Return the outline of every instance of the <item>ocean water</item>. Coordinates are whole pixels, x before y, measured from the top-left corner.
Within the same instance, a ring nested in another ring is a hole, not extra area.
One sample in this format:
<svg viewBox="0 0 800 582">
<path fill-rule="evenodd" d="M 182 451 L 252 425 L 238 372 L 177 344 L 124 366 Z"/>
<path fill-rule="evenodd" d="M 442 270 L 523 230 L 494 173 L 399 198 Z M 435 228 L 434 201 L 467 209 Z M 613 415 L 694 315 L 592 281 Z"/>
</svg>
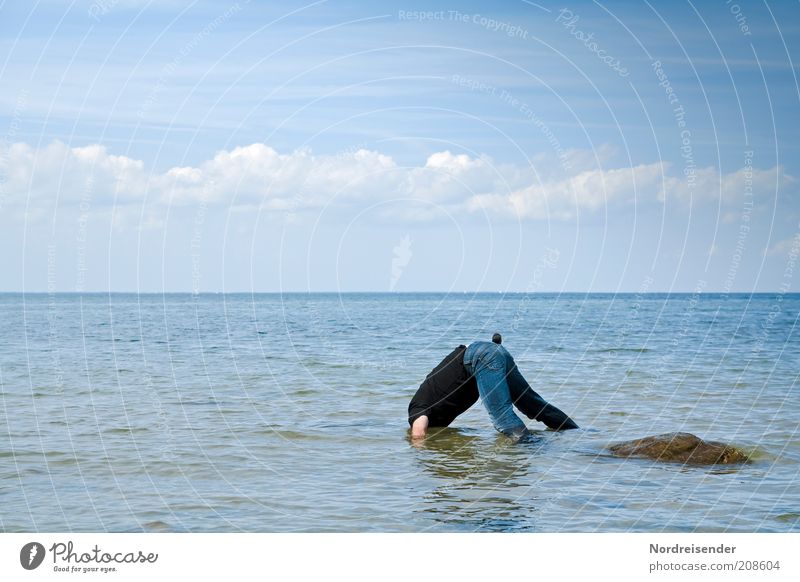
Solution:
<svg viewBox="0 0 800 582">
<path fill-rule="evenodd" d="M 0 531 L 115 531 L 269 532 L 372 531 L 784 532 L 800 530 L 800 344 L 797 327 L 799 295 L 409 294 L 152 294 L 0 294 Z M 576 420 L 582 429 L 557 434 L 530 420 L 531 437 L 518 444 L 496 433 L 480 404 L 415 447 L 409 440 L 406 413 L 409 399 L 430 369 L 457 344 L 488 338 L 497 330 L 533 388 Z M 734 443 L 751 451 L 753 462 L 740 466 L 697 467 L 609 457 L 604 448 L 616 442 L 677 430 Z"/>
</svg>

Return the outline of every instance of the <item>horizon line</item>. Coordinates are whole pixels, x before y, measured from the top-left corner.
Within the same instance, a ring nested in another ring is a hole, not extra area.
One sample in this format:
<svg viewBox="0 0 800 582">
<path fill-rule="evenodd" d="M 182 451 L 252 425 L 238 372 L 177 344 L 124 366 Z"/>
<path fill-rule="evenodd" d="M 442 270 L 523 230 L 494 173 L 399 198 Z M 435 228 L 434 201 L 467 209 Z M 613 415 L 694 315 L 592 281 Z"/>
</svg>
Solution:
<svg viewBox="0 0 800 582">
<path fill-rule="evenodd" d="M 437 290 L 425 291 L 339 291 L 335 290 L 315 291 L 302 290 L 280 291 L 199 291 L 186 290 L 162 291 L 114 290 L 68 291 L 58 290 L 54 291 L 42 290 L 25 291 L 15 290 L 0 290 L 0 295 L 24 294 L 37 295 L 153 295 L 190 295 L 194 296 L 207 295 L 323 295 L 337 294 L 342 295 L 366 294 L 381 295 L 414 295 L 427 294 L 450 295 L 493 295 L 504 294 L 527 295 L 559 295 L 563 294 L 576 295 L 656 295 L 660 294 L 721 295 L 799 295 L 800 291 L 767 290 L 769 291 L 681 290 L 614 291 L 516 291 L 512 290 L 502 291 L 441 291 Z"/>
</svg>

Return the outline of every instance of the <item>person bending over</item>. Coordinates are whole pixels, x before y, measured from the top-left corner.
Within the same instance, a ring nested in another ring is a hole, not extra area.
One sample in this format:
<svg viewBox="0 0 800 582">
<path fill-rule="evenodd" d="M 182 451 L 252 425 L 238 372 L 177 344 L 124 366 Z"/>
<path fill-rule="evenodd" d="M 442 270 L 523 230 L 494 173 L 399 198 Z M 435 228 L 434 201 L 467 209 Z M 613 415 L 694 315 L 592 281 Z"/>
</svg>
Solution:
<svg viewBox="0 0 800 582">
<path fill-rule="evenodd" d="M 417 439 L 425 436 L 429 427 L 446 427 L 480 398 L 490 417 L 494 426 L 499 432 L 517 438 L 528 432 L 526 426 L 513 410 L 512 405 L 529 418 L 543 423 L 548 427 L 555 430 L 575 429 L 579 426 L 562 411 L 547 402 L 533 390 L 522 375 L 509 352 L 501 345 L 502 339 L 496 332 L 492 342 L 480 341 L 472 343 L 468 346 L 460 345 L 441 361 L 428 375 L 422 383 L 409 404 L 408 415 L 412 438 Z"/>
</svg>

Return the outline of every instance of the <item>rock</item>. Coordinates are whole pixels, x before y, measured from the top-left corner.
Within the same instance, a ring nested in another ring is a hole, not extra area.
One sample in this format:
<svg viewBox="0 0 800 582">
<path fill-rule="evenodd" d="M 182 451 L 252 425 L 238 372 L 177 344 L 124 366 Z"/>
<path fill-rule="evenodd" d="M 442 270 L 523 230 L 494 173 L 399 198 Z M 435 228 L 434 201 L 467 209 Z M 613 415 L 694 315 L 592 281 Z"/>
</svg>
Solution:
<svg viewBox="0 0 800 582">
<path fill-rule="evenodd" d="M 692 464 L 731 464 L 748 462 L 748 455 L 736 447 L 723 443 L 711 441 L 705 441 L 690 433 L 677 432 L 659 435 L 621 443 L 609 447 L 610 452 L 615 456 L 624 457 L 639 457 L 662 461 Z"/>
</svg>

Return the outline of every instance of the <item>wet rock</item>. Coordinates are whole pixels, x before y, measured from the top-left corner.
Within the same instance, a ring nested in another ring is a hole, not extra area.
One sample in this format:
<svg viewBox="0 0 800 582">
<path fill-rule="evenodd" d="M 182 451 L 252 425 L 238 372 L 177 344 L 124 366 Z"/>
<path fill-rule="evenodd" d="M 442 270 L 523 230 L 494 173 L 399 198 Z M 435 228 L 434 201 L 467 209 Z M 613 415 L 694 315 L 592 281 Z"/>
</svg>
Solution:
<svg viewBox="0 0 800 582">
<path fill-rule="evenodd" d="M 735 447 L 721 442 L 705 441 L 690 433 L 677 432 L 648 437 L 616 444 L 608 448 L 614 456 L 625 457 L 637 457 L 669 462 L 677 462 L 691 464 L 727 464 L 744 463 L 748 461 L 748 455 L 743 451 Z"/>
</svg>

